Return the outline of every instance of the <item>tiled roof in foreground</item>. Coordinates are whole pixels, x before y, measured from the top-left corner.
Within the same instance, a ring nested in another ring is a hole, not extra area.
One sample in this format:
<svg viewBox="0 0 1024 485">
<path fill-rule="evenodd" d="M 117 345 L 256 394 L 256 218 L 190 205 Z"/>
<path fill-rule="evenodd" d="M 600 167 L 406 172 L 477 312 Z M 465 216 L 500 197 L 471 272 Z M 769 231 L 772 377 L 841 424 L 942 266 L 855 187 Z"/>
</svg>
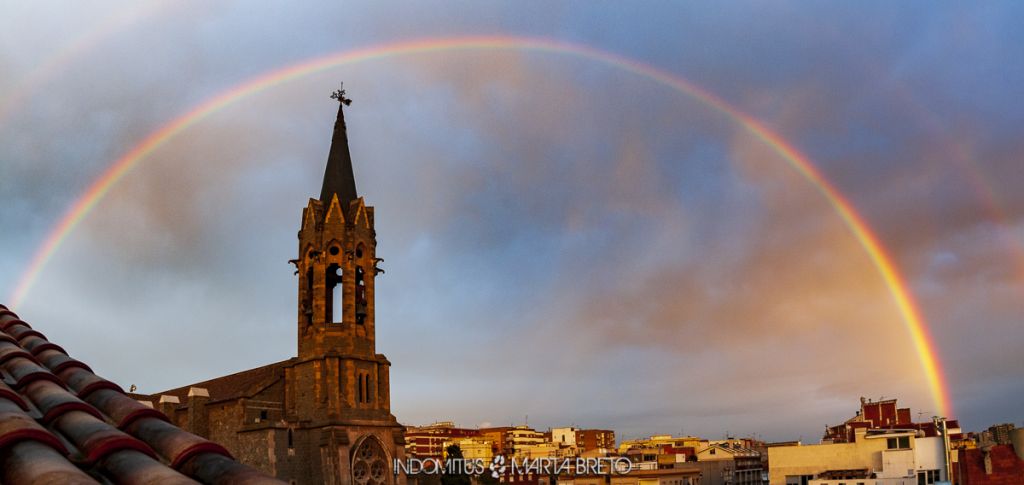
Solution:
<svg viewBox="0 0 1024 485">
<path fill-rule="evenodd" d="M 234 460 L 222 446 L 176 427 L 160 412 L 128 396 L 119 386 L 94 374 L 88 365 L 72 358 L 59 346 L 51 342 L 4 306 L 0 304 L 0 484 L 86 483 L 167 484 L 195 483 L 236 484 L 283 483 Z"/>
</svg>

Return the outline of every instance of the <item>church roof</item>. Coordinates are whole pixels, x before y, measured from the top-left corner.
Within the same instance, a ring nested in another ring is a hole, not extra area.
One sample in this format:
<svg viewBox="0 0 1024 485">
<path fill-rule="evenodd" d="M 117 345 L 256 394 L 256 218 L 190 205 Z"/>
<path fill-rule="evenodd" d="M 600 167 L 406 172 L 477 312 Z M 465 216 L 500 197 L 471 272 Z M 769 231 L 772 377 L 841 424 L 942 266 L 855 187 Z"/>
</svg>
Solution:
<svg viewBox="0 0 1024 485">
<path fill-rule="evenodd" d="M 161 396 L 168 395 L 177 396 L 184 407 L 190 389 L 194 387 L 206 389 L 212 402 L 220 401 L 253 396 L 283 377 L 283 368 L 297 359 L 293 358 L 287 360 L 274 363 L 232 374 L 153 394 L 145 397 L 157 399 Z"/>
<path fill-rule="evenodd" d="M 7 484 L 50 483 L 283 483 L 234 460 L 222 446 L 176 427 L 160 412 L 130 397 L 117 385 L 98 376 L 84 363 L 70 357 L 67 353 L 4 306 L 0 304 L 0 482 Z"/>
<path fill-rule="evenodd" d="M 356 189 L 351 157 L 347 137 L 346 126 L 344 118 L 344 107 L 351 102 L 344 97 L 344 92 L 339 90 L 338 98 L 339 102 L 337 118 L 335 122 L 333 135 L 321 191 L 320 199 L 326 206 L 330 205 L 332 196 L 336 193 L 343 208 L 347 210 L 349 203 L 358 197 Z"/>
</svg>

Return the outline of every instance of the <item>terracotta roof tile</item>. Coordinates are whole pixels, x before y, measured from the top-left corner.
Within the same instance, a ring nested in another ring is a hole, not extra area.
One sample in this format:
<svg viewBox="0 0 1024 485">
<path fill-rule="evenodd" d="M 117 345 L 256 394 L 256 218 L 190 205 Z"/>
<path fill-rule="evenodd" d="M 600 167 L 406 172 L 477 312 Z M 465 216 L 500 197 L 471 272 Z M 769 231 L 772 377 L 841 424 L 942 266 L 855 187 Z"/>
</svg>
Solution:
<svg viewBox="0 0 1024 485">
<path fill-rule="evenodd" d="M 165 484 L 206 483 L 229 484 L 258 483 L 283 483 L 234 460 L 224 447 L 171 425 L 162 413 L 130 397 L 117 385 L 98 376 L 85 364 L 70 357 L 63 348 L 48 341 L 42 333 L 33 329 L 5 306 L 0 305 L 0 482 L 7 484 L 86 483 Z M 265 370 L 258 378 L 265 379 L 268 375 Z"/>
<path fill-rule="evenodd" d="M 29 485 L 57 483 L 72 484 L 93 484 L 98 483 L 66 459 L 62 453 L 47 445 L 36 441 L 28 440 L 19 442 L 0 453 L 0 466 L 4 482 Z"/>
</svg>

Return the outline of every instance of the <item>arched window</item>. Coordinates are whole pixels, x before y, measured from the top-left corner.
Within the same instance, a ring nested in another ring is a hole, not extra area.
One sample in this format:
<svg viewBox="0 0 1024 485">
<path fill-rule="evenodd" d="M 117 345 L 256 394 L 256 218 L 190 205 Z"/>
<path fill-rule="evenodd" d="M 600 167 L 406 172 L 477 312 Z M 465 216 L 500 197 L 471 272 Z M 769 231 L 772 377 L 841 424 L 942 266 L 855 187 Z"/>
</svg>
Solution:
<svg viewBox="0 0 1024 485">
<path fill-rule="evenodd" d="M 373 392 L 370 379 L 370 374 L 366 373 L 358 373 L 358 403 L 373 403 L 372 391 Z"/>
<path fill-rule="evenodd" d="M 389 468 L 387 456 L 379 440 L 371 436 L 366 436 L 352 452 L 352 482 L 357 485 L 385 485 L 390 482 L 389 477 Z"/>
<path fill-rule="evenodd" d="M 304 319 L 307 326 L 313 324 L 313 305 L 314 279 L 313 268 L 309 267 L 306 272 L 306 278 L 303 305 Z"/>
<path fill-rule="evenodd" d="M 341 267 L 335 263 L 328 266 L 326 274 L 325 288 L 326 318 L 328 323 L 341 323 L 343 319 L 343 293 L 342 284 L 343 275 Z"/>
<path fill-rule="evenodd" d="M 358 403 L 362 403 L 364 399 L 364 376 L 361 372 L 358 376 Z"/>
<path fill-rule="evenodd" d="M 356 323 L 362 325 L 365 321 L 367 300 L 364 273 L 362 267 L 356 265 L 355 272 L 355 302 L 356 306 L 355 310 L 356 316 Z"/>
<path fill-rule="evenodd" d="M 373 390 L 371 384 L 370 378 L 370 374 L 365 374 L 366 388 L 366 403 L 373 403 Z"/>
</svg>

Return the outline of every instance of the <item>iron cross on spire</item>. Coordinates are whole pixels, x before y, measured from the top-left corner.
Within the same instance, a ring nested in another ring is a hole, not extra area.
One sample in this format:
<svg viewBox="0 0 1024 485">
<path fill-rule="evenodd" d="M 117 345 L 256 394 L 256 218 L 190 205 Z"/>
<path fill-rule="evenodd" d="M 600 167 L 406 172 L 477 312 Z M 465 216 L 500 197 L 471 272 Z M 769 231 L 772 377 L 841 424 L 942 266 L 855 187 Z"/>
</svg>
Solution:
<svg viewBox="0 0 1024 485">
<path fill-rule="evenodd" d="M 346 92 L 343 87 L 343 81 L 340 85 L 339 90 L 334 91 L 330 97 L 337 100 L 347 106 L 351 104 L 352 100 L 346 97 Z"/>
</svg>

